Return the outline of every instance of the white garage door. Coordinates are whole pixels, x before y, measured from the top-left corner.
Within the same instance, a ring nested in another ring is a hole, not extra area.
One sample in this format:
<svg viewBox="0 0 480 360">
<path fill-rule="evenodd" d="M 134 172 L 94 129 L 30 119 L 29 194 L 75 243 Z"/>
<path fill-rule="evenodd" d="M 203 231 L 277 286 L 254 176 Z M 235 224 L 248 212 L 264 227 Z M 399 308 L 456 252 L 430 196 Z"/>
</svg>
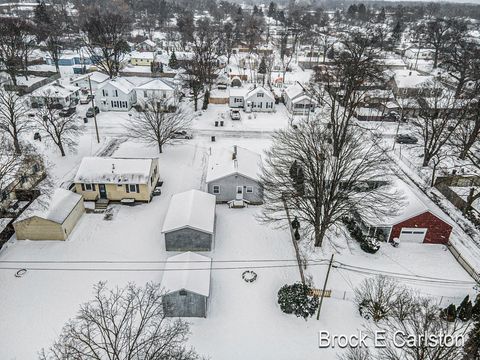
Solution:
<svg viewBox="0 0 480 360">
<path fill-rule="evenodd" d="M 401 231 L 400 236 L 399 238 L 400 242 L 408 242 L 423 243 L 427 230 L 426 228 L 402 228 Z"/>
</svg>

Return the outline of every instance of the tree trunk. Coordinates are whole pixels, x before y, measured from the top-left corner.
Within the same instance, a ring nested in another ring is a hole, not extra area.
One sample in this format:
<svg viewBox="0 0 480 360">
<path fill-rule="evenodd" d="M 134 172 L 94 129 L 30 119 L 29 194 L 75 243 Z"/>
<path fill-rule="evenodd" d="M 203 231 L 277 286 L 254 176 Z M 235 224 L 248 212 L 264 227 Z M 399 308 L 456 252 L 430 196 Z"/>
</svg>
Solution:
<svg viewBox="0 0 480 360">
<path fill-rule="evenodd" d="M 321 247 L 323 243 L 324 235 L 325 237 L 326 230 L 323 226 L 319 225 L 317 226 L 315 226 L 315 247 Z"/>
<path fill-rule="evenodd" d="M 59 149 L 61 153 L 61 156 L 64 157 L 66 156 L 63 145 L 61 141 L 59 141 L 58 144 L 57 143 Z"/>
<path fill-rule="evenodd" d="M 158 146 L 159 152 L 160 154 L 163 153 L 163 147 L 161 143 L 159 141 Z"/>
<path fill-rule="evenodd" d="M 15 153 L 19 155 L 22 153 L 20 145 L 18 138 L 19 137 L 15 135 L 13 141 L 14 145 Z"/>
</svg>

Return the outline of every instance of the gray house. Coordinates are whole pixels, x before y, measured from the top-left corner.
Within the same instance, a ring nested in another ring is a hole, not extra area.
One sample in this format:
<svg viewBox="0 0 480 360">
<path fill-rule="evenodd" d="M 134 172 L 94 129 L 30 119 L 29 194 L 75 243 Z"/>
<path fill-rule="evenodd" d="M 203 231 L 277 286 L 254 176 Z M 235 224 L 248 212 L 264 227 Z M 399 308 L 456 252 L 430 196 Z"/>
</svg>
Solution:
<svg viewBox="0 0 480 360">
<path fill-rule="evenodd" d="M 190 190 L 172 196 L 162 230 L 165 237 L 165 246 L 167 251 L 211 251 L 214 236 L 216 196 L 197 190 Z"/>
<path fill-rule="evenodd" d="M 236 200 L 254 204 L 263 204 L 263 189 L 259 175 L 261 171 L 261 156 L 257 153 L 235 145 L 233 148 L 225 149 L 215 149 L 212 153 L 209 158 L 206 180 L 207 186 L 207 192 L 216 196 L 217 203 L 223 203 Z"/>
<path fill-rule="evenodd" d="M 167 259 L 165 270 L 161 284 L 166 293 L 162 299 L 162 303 L 165 316 L 172 317 L 206 317 L 207 311 L 207 303 L 210 292 L 211 258 L 191 252 L 188 252 L 173 256 Z M 199 269 L 194 271 L 188 269 Z"/>
</svg>

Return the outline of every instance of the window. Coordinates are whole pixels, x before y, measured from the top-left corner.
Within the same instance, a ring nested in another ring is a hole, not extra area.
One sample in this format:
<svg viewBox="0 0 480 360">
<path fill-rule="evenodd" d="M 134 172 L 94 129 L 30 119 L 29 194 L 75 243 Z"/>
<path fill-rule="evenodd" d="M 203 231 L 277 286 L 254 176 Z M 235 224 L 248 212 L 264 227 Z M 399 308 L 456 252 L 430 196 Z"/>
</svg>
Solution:
<svg viewBox="0 0 480 360">
<path fill-rule="evenodd" d="M 128 191 L 126 192 L 134 192 L 138 193 L 139 191 L 139 185 L 137 184 L 129 184 L 128 187 Z"/>
<path fill-rule="evenodd" d="M 144 94 L 144 98 L 147 98 L 148 97 L 148 93 L 145 89 L 143 93 Z"/>
<path fill-rule="evenodd" d="M 108 90 L 104 89 L 102 90 L 103 96 L 108 97 Z"/>
<path fill-rule="evenodd" d="M 117 97 L 118 97 L 118 90 L 114 90 L 114 96 Z"/>
<path fill-rule="evenodd" d="M 87 191 L 93 191 L 94 189 L 93 184 L 87 183 L 85 183 L 84 186 L 84 190 Z"/>
<path fill-rule="evenodd" d="M 246 186 L 246 193 L 253 193 L 253 186 Z"/>
<path fill-rule="evenodd" d="M 182 296 L 187 296 L 187 291 L 183 289 L 179 291 L 179 295 Z"/>
<path fill-rule="evenodd" d="M 260 92 L 257 94 L 257 97 L 262 98 L 260 97 L 264 97 L 264 93 Z"/>
<path fill-rule="evenodd" d="M 220 186 L 218 185 L 213 185 L 213 194 L 220 194 Z"/>
</svg>

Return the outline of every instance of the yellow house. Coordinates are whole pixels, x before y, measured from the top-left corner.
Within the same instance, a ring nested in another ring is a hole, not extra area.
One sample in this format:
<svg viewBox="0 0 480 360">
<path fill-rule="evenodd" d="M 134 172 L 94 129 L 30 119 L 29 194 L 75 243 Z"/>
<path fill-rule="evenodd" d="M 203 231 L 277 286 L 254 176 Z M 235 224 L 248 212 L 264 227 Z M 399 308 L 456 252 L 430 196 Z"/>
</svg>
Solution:
<svg viewBox="0 0 480 360">
<path fill-rule="evenodd" d="M 17 219 L 13 224 L 15 231 L 17 240 L 66 240 L 85 211 L 82 196 L 65 189 L 57 189 L 51 198 L 45 195 L 43 195 L 34 200 L 30 205 Z"/>
<path fill-rule="evenodd" d="M 155 56 L 154 52 L 137 52 L 135 51 L 130 54 L 130 62 L 132 65 L 139 66 L 150 66 L 153 61 L 155 60 Z"/>
<path fill-rule="evenodd" d="M 88 201 L 95 201 L 102 199 L 113 201 L 128 201 L 149 202 L 159 179 L 158 158 L 119 158 L 97 157 L 84 157 L 74 179 L 76 193 L 83 195 L 84 199 Z"/>
</svg>

